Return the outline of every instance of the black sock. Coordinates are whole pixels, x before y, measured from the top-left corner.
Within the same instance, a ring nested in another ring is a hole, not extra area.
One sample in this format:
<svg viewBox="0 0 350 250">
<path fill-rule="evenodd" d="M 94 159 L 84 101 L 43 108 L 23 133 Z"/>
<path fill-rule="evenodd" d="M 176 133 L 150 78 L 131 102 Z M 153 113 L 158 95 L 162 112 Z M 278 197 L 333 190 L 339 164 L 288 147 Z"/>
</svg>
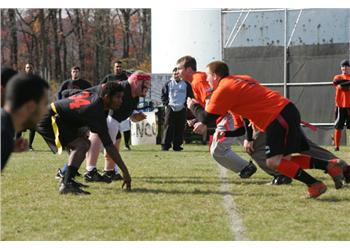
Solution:
<svg viewBox="0 0 350 250">
<path fill-rule="evenodd" d="M 310 186 L 315 183 L 319 181 L 310 175 L 302 169 L 300 168 L 297 173 L 295 177 L 293 178 L 300 181 L 304 183 L 308 186 Z"/>
<path fill-rule="evenodd" d="M 311 157 L 310 164 L 310 168 L 325 170 L 326 170 L 329 163 L 328 161 L 323 160 Z"/>
<path fill-rule="evenodd" d="M 69 183 L 76 175 L 76 174 L 78 170 L 78 168 L 71 166 L 69 166 L 68 165 L 67 170 L 64 175 L 63 182 L 65 184 Z"/>
</svg>

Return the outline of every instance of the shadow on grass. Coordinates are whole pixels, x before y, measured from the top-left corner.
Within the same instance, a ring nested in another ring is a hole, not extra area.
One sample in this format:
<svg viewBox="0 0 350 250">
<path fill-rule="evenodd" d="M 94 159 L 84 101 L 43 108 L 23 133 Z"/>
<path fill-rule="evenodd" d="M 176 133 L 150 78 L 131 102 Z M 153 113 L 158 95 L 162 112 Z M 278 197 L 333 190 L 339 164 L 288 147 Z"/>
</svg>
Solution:
<svg viewBox="0 0 350 250">
<path fill-rule="evenodd" d="M 349 202 L 350 200 L 349 198 L 340 197 L 332 196 L 330 197 L 320 197 L 319 199 L 315 199 L 316 201 L 325 202 Z"/>
<path fill-rule="evenodd" d="M 186 191 L 182 190 L 166 190 L 160 189 L 140 188 L 135 188 L 130 191 L 130 193 L 144 193 L 157 194 L 161 194 L 186 195 L 231 195 L 239 195 L 236 193 L 223 191 L 219 191 L 199 190 Z"/>
<path fill-rule="evenodd" d="M 221 181 L 219 177 L 208 177 L 186 176 L 178 176 L 174 177 L 164 176 L 159 176 L 155 177 L 135 177 L 132 179 L 138 179 L 144 182 L 158 184 L 219 184 L 224 184 L 247 185 L 268 185 L 269 181 L 268 179 L 237 179 L 231 180 L 226 178 L 222 180 Z"/>
</svg>

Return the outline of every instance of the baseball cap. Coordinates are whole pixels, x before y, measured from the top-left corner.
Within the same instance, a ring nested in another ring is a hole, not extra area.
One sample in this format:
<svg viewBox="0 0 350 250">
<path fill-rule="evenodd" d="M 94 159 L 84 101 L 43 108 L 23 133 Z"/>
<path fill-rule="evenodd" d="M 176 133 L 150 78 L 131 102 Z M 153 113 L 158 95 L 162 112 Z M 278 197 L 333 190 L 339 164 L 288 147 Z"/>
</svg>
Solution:
<svg viewBox="0 0 350 250">
<path fill-rule="evenodd" d="M 340 64 L 341 68 L 342 66 L 346 66 L 350 67 L 349 60 L 342 60 Z"/>
</svg>

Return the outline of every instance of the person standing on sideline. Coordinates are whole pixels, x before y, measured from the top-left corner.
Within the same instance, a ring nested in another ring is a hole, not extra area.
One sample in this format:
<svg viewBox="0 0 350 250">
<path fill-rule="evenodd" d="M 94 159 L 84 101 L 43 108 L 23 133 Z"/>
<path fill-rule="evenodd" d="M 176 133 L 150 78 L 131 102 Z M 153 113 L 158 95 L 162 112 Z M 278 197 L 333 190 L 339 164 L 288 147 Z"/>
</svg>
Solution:
<svg viewBox="0 0 350 250">
<path fill-rule="evenodd" d="M 29 131 L 29 150 L 33 151 L 34 150 L 32 145 L 35 137 L 35 128 L 30 128 Z M 33 75 L 34 73 L 34 67 L 32 63 L 28 62 L 25 66 L 25 74 L 29 75 Z M 22 133 L 20 133 L 22 132 L 18 133 L 17 137 L 21 137 Z"/>
<path fill-rule="evenodd" d="M 73 66 L 71 69 L 71 79 L 68 79 L 63 82 L 60 87 L 57 95 L 57 99 L 59 100 L 65 98 L 68 92 L 66 91 L 72 89 L 83 90 L 92 87 L 91 83 L 90 83 L 87 81 L 80 78 L 80 67 L 78 66 Z"/>
<path fill-rule="evenodd" d="M 1 110 L 1 169 L 4 168 L 12 152 L 22 152 L 28 150 L 28 141 L 21 137 L 15 140 L 15 136 L 16 132 L 35 127 L 36 123 L 47 113 L 48 93 L 49 86 L 47 82 L 38 76 L 34 75 L 27 75 L 20 73 L 11 78 L 6 88 L 6 93 L 4 106 Z"/>
<path fill-rule="evenodd" d="M 184 80 L 180 79 L 179 74 L 176 67 L 174 68 L 172 74 L 172 78 L 167 82 L 164 85 L 161 92 L 161 98 L 162 102 L 165 107 L 165 118 L 164 129 L 161 148 L 164 151 L 168 151 L 172 146 L 174 151 L 181 151 L 184 149 L 180 146 L 184 143 L 183 142 L 187 110 L 186 103 L 187 97 L 194 98 L 193 92 L 190 83 Z"/>
<path fill-rule="evenodd" d="M 336 75 L 333 80 L 333 84 L 336 88 L 335 103 L 336 108 L 335 117 L 335 126 L 334 137 L 335 151 L 339 151 L 340 147 L 341 134 L 346 122 L 346 128 L 350 130 L 350 75 L 349 66 L 350 68 L 349 60 L 343 60 L 340 65 L 342 74 Z"/>
</svg>

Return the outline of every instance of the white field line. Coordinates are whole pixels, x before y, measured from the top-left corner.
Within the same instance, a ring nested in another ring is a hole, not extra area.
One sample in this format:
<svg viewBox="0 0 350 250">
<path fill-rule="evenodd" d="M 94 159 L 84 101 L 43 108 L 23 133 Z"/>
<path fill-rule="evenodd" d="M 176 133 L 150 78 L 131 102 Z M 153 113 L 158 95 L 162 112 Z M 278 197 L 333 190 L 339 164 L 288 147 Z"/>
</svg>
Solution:
<svg viewBox="0 0 350 250">
<path fill-rule="evenodd" d="M 225 211 L 229 219 L 229 225 L 231 230 L 234 235 L 235 240 L 239 241 L 250 240 L 245 235 L 246 230 L 243 224 L 243 222 L 237 211 L 237 209 L 233 198 L 230 194 L 230 190 L 227 175 L 227 170 L 224 168 L 218 165 L 220 173 L 221 185 L 220 190 L 224 193 L 224 197 L 223 204 L 224 202 Z"/>
</svg>

